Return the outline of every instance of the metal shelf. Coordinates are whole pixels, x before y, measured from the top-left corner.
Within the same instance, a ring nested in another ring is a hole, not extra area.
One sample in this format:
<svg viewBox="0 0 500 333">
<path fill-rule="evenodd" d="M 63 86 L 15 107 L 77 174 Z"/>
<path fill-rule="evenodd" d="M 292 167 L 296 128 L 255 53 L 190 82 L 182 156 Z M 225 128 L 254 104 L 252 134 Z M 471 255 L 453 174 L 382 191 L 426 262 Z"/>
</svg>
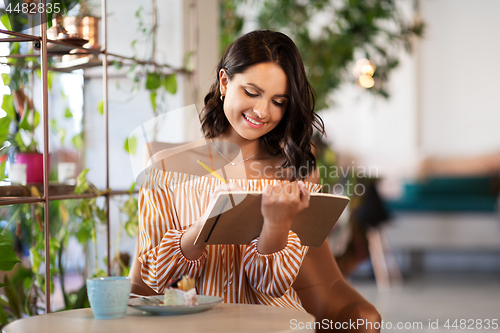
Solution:
<svg viewBox="0 0 500 333">
<path fill-rule="evenodd" d="M 0 34 L 4 34 L 14 36 L 13 38 L 4 38 L 0 39 L 0 41 L 4 42 L 12 42 L 21 41 L 20 39 L 24 39 L 22 41 L 41 41 L 43 37 L 39 36 L 35 36 L 33 35 L 16 32 L 11 31 L 2 29 L 0 29 Z"/>
<path fill-rule="evenodd" d="M 102 66 L 104 131 L 105 141 L 105 163 L 106 183 L 105 187 L 109 189 L 110 172 L 109 167 L 109 125 L 108 102 L 108 68 L 110 64 L 110 57 L 126 61 L 125 65 L 131 64 L 150 65 L 169 70 L 173 73 L 186 74 L 193 74 L 185 68 L 176 68 L 167 64 L 160 64 L 152 61 L 142 60 L 117 54 L 109 53 L 107 49 L 107 0 L 101 0 L 101 11 L 102 49 L 89 49 L 57 40 L 51 40 L 47 38 L 47 23 L 45 22 L 40 25 L 41 36 L 37 36 L 0 29 L 0 34 L 12 36 L 8 38 L 0 38 L 0 42 L 40 42 L 40 51 L 36 54 L 14 55 L 0 56 L 10 58 L 21 58 L 40 57 L 41 77 L 41 88 L 42 110 L 41 114 L 43 129 L 43 135 L 44 175 L 41 193 L 48 193 L 47 196 L 35 198 L 27 196 L 21 197 L 0 197 L 0 206 L 27 203 L 43 203 L 45 207 L 44 212 L 44 221 L 49 222 L 49 212 L 48 205 L 50 200 L 67 200 L 98 197 L 102 195 L 105 199 L 106 226 L 107 272 L 110 276 L 111 269 L 110 244 L 110 196 L 134 194 L 138 191 L 131 192 L 126 190 L 106 190 L 99 194 L 85 193 L 80 195 L 72 193 L 63 193 L 51 195 L 49 183 L 49 149 L 48 138 L 49 128 L 48 121 L 49 117 L 48 108 L 48 88 L 47 79 L 49 70 L 67 72 L 75 70 Z M 48 58 L 52 57 L 70 54 L 69 50 L 78 54 L 95 55 L 91 57 L 81 58 L 66 62 L 58 62 L 52 67 L 48 68 Z M 57 53 L 51 53 L 48 49 L 48 44 L 67 46 L 69 52 Z M 46 269 L 45 274 L 45 295 L 50 294 L 50 270 Z M 50 253 L 50 238 L 45 236 L 45 253 Z M 46 301 L 45 308 L 46 313 L 50 313 L 50 297 L 45 297 Z M 49 223 L 44 223 L 44 235 L 49 235 Z M 45 255 L 45 267 L 50 267 L 50 256 Z M 47 0 L 41 0 L 44 5 Z M 15 64 L 2 64 L 15 66 Z"/>
<path fill-rule="evenodd" d="M 39 42 L 40 47 L 40 51 L 38 55 L 24 55 L 24 57 L 31 57 L 35 56 L 40 57 L 41 81 L 41 96 L 42 106 L 41 115 L 43 130 L 43 169 L 44 173 L 43 178 L 43 193 L 49 194 L 39 198 L 21 197 L 1 200 L 0 205 L 5 205 L 23 203 L 43 203 L 45 208 L 44 211 L 44 235 L 45 233 L 44 249 L 46 254 L 50 254 L 49 219 L 49 200 L 64 200 L 78 198 L 73 194 L 67 194 L 50 196 L 49 188 L 49 130 L 48 89 L 48 68 L 49 60 L 48 47 L 49 43 L 59 45 L 68 46 L 72 49 L 82 49 L 87 53 L 103 55 L 103 107 L 105 134 L 105 143 L 106 161 L 105 165 L 106 179 L 106 188 L 109 188 L 109 132 L 108 109 L 108 57 L 106 49 L 107 45 L 107 0 L 102 0 L 101 4 L 103 39 L 103 50 L 91 50 L 59 41 L 49 40 L 47 37 L 47 22 L 41 21 L 40 28 L 41 36 L 37 36 L 0 29 L 0 33 L 14 37 L 8 38 L 1 38 L 0 42 Z M 105 198 L 106 224 L 107 262 L 107 271 L 109 276 L 111 271 L 110 252 L 110 241 L 109 204 L 111 192 L 106 190 L 103 194 Z M 45 269 L 45 312 L 50 314 L 51 310 L 50 293 L 51 289 L 50 282 L 50 270 Z M 50 255 L 45 255 L 44 261 L 45 267 L 50 267 Z M 79 197 L 95 197 L 95 194 L 83 194 Z M 41 0 L 41 4 L 45 5 L 47 0 Z M 114 193 L 124 193 L 119 190 Z"/>
<path fill-rule="evenodd" d="M 82 199 L 108 195 L 111 196 L 126 195 L 138 193 L 138 191 L 118 190 L 100 191 L 101 194 L 89 193 L 78 194 L 74 193 L 75 185 L 55 184 L 49 184 L 49 194 L 48 201 Z M 0 206 L 19 204 L 34 203 L 45 201 L 45 196 L 39 197 L 31 197 L 31 192 L 27 186 L 19 185 L 11 185 L 7 186 L 0 186 Z M 32 184 L 28 186 L 35 186 L 39 192 L 43 194 L 43 184 Z"/>
<path fill-rule="evenodd" d="M 9 199 L 4 199 L 0 200 L 0 206 L 2 206 L 20 204 L 32 203 L 45 202 L 45 198 L 43 197 L 37 198 L 33 198 L 23 197 L 15 198 L 9 197 Z"/>
<path fill-rule="evenodd" d="M 98 55 L 106 53 L 104 49 L 93 49 L 69 43 L 59 40 L 47 39 L 47 56 L 52 57 L 67 55 Z M 102 66 L 103 62 L 97 59 L 92 59 L 88 56 L 86 60 L 82 57 L 74 60 L 64 61 L 58 61 L 54 67 L 49 68 L 49 70 L 66 72 L 70 72 L 74 70 Z M 107 53 L 107 56 L 129 61 L 132 63 L 143 65 L 152 65 L 156 67 L 170 69 L 172 73 L 191 74 L 191 72 L 184 68 L 177 68 L 168 64 L 163 64 L 152 61 L 137 59 L 135 58 L 113 53 Z M 7 30 L 0 29 L 0 33 L 16 36 L 11 38 L 0 38 L 0 42 L 32 42 L 41 41 L 41 37 L 32 35 L 14 32 Z M 11 58 L 37 58 L 41 56 L 40 52 L 31 54 L 0 55 L 0 57 Z M 49 44 L 63 46 L 67 49 L 63 52 L 51 52 L 51 47 L 48 46 Z M 3 64 L 12 66 L 14 64 L 9 64 L 3 63 Z M 73 50 L 79 50 L 76 52 Z"/>
</svg>

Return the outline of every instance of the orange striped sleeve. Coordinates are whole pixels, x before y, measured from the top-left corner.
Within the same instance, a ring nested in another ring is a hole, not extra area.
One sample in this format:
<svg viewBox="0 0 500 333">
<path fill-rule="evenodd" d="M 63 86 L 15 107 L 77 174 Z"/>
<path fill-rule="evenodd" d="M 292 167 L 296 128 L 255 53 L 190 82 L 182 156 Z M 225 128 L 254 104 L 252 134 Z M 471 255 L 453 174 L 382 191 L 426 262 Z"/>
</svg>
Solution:
<svg viewBox="0 0 500 333">
<path fill-rule="evenodd" d="M 275 253 L 264 255 L 258 252 L 257 247 L 258 241 L 258 237 L 251 242 L 246 248 L 244 256 L 244 264 L 245 272 L 249 282 L 255 290 L 272 297 L 281 297 L 290 289 L 297 276 L 304 257 L 309 247 L 301 246 L 300 240 L 295 232 L 289 230 L 288 242 L 285 248 Z"/>
<path fill-rule="evenodd" d="M 162 293 L 168 280 L 184 275 L 188 275 L 194 278 L 199 278 L 208 256 L 207 249 L 198 260 L 190 260 L 184 257 L 180 247 L 180 240 L 184 231 L 178 219 L 178 215 L 175 209 L 173 194 L 166 186 L 159 185 L 159 179 L 149 178 L 140 189 L 138 197 L 139 205 L 139 231 L 140 243 L 138 259 L 141 263 L 141 275 L 144 282 L 158 293 Z"/>
</svg>

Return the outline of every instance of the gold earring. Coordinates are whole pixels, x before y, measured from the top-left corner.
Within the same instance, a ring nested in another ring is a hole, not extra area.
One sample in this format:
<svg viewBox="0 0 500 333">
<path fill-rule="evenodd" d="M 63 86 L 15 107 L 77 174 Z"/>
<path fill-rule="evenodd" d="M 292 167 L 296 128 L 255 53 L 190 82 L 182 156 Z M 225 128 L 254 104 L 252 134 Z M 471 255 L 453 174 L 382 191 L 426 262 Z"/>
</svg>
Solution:
<svg viewBox="0 0 500 333">
<path fill-rule="evenodd" d="M 222 95 L 221 94 L 220 99 L 223 103 L 225 98 L 225 97 L 226 96 Z"/>
</svg>

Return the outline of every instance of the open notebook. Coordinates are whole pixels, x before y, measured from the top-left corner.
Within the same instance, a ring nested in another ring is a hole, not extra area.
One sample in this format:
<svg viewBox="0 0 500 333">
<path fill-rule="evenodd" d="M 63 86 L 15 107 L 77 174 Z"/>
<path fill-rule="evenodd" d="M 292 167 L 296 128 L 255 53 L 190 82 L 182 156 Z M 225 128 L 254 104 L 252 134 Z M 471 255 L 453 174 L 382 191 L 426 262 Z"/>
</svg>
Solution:
<svg viewBox="0 0 500 333">
<path fill-rule="evenodd" d="M 261 213 L 261 192 L 232 191 L 234 192 L 220 192 L 215 200 L 211 202 L 208 208 L 209 216 L 195 241 L 195 245 L 208 244 L 248 244 L 261 233 L 263 222 L 263 217 Z M 297 214 L 292 222 L 291 230 L 299 236 L 302 245 L 307 246 L 320 247 L 339 218 L 349 201 L 348 197 L 322 193 L 311 193 L 309 207 Z"/>
</svg>

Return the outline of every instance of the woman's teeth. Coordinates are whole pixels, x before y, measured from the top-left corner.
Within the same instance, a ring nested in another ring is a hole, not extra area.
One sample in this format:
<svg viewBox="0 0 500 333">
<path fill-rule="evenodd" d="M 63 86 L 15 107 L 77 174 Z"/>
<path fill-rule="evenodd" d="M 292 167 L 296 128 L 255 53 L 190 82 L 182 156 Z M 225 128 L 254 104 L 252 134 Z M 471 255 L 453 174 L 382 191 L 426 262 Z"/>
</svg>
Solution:
<svg viewBox="0 0 500 333">
<path fill-rule="evenodd" d="M 246 120 L 247 120 L 252 123 L 256 125 L 261 125 L 265 123 L 261 123 L 254 120 L 250 118 L 244 114 L 243 114 Z"/>
</svg>

